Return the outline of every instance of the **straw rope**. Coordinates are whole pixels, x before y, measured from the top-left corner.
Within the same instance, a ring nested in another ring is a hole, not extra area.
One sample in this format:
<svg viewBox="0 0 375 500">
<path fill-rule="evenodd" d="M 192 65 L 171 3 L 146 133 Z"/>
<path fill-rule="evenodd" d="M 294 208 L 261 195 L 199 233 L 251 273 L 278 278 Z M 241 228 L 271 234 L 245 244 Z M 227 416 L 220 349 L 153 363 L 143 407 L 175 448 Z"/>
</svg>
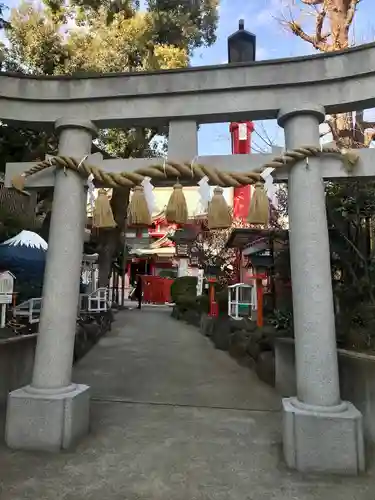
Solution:
<svg viewBox="0 0 375 500">
<path fill-rule="evenodd" d="M 215 168 L 200 164 L 178 163 L 167 160 L 164 165 L 153 165 L 138 169 L 133 172 L 123 172 L 119 173 L 107 172 L 98 167 L 74 158 L 62 156 L 57 156 L 49 160 L 42 161 L 24 172 L 21 176 L 23 180 L 52 166 L 75 171 L 86 177 L 92 174 L 97 184 L 103 187 L 113 188 L 118 187 L 126 187 L 130 188 L 140 185 L 146 176 L 154 180 L 170 179 L 189 180 L 197 182 L 204 177 L 208 177 L 210 184 L 223 187 L 236 187 L 263 182 L 261 174 L 265 169 L 270 167 L 276 169 L 284 167 L 291 167 L 301 160 L 312 157 L 316 157 L 328 154 L 339 156 L 349 171 L 354 167 L 359 157 L 354 150 L 342 151 L 338 148 L 332 147 L 303 146 L 286 152 L 266 163 L 258 170 L 245 173 L 227 172 Z M 19 189 L 15 178 L 12 187 Z"/>
</svg>

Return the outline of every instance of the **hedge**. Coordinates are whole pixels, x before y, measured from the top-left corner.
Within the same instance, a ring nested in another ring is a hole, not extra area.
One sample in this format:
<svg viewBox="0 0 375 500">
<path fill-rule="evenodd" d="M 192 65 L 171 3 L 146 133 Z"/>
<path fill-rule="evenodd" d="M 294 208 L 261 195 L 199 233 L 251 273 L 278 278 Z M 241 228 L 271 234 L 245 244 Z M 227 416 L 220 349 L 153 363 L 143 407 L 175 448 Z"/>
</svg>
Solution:
<svg viewBox="0 0 375 500">
<path fill-rule="evenodd" d="M 202 295 L 198 297 L 196 295 L 197 277 L 185 276 L 176 279 L 171 287 L 171 299 L 176 305 L 185 310 L 192 309 L 207 313 L 209 312 L 209 301 L 208 290 L 204 289 Z M 228 307 L 228 290 L 226 287 L 222 288 L 217 284 L 215 284 L 216 291 L 215 295 L 219 308 L 219 312 L 226 314 Z"/>
<path fill-rule="evenodd" d="M 171 292 L 170 290 L 172 302 L 178 304 L 182 300 L 186 298 L 191 298 L 196 297 L 197 278 L 190 276 L 186 276 L 182 277 L 176 278 L 171 287 Z"/>
</svg>

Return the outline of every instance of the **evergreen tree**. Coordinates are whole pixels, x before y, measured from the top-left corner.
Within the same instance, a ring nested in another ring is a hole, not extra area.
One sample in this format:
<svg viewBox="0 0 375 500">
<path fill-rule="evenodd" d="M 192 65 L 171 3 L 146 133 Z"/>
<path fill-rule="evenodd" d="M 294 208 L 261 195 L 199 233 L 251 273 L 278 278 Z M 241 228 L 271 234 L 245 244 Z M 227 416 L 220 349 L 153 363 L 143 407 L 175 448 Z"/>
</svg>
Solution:
<svg viewBox="0 0 375 500">
<path fill-rule="evenodd" d="M 5 27 L 10 46 L 4 52 L 3 69 L 38 75 L 83 74 L 170 69 L 188 66 L 194 48 L 214 44 L 218 17 L 218 0 L 150 0 L 146 2 L 146 10 L 142 11 L 137 0 L 72 0 L 68 2 L 57 0 L 46 0 L 39 6 L 24 0 L 18 8 L 11 10 L 10 25 Z M 0 127 L 0 151 L 3 163 L 16 160 L 43 158 L 44 154 L 56 152 L 57 142 L 56 137 L 30 131 L 20 131 L 4 125 Z M 101 131 L 98 142 L 99 147 L 112 155 L 125 158 L 129 157 L 154 156 L 157 147 L 152 142 L 154 136 L 167 133 L 162 129 L 133 128 L 125 130 L 114 129 Z M 105 231 L 99 239 L 100 269 L 100 284 L 105 286 L 108 281 L 112 259 L 121 244 L 129 195 L 128 190 L 115 189 L 111 200 L 118 227 L 110 231 Z M 15 151 L 13 147 L 15 143 L 25 145 Z"/>
</svg>

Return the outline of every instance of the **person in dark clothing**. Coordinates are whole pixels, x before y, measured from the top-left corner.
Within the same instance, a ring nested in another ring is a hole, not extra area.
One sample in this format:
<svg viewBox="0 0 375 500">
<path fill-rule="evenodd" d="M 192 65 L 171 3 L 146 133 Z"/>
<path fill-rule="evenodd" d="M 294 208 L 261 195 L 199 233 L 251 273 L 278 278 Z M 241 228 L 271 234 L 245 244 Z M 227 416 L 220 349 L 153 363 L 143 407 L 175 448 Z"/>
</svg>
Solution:
<svg viewBox="0 0 375 500">
<path fill-rule="evenodd" d="M 138 301 L 138 309 L 141 309 L 142 297 L 142 279 L 140 275 L 138 275 L 137 278 L 135 293 L 135 296 Z"/>
</svg>

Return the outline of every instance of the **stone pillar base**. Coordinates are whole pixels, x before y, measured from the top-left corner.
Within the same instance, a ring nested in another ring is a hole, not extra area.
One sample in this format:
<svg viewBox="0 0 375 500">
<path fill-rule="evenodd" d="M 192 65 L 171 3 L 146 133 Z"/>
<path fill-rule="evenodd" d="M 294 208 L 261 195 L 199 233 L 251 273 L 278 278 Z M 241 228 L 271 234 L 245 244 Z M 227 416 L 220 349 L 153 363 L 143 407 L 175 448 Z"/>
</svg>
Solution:
<svg viewBox="0 0 375 500">
<path fill-rule="evenodd" d="M 319 472 L 355 475 L 365 470 L 365 466 L 362 415 L 351 403 L 343 402 L 337 407 L 327 409 L 305 405 L 294 398 L 284 398 L 283 403 L 283 447 L 285 460 L 289 467 L 302 472 Z"/>
<path fill-rule="evenodd" d="M 68 449 L 75 445 L 78 440 L 89 432 L 89 408 L 90 400 L 89 387 L 85 385 L 72 385 L 70 390 L 61 394 L 57 393 L 50 394 L 33 392 L 33 388 L 29 386 L 11 392 L 8 397 L 5 436 L 6 443 L 11 448 L 15 449 L 58 452 L 62 449 Z"/>
</svg>

